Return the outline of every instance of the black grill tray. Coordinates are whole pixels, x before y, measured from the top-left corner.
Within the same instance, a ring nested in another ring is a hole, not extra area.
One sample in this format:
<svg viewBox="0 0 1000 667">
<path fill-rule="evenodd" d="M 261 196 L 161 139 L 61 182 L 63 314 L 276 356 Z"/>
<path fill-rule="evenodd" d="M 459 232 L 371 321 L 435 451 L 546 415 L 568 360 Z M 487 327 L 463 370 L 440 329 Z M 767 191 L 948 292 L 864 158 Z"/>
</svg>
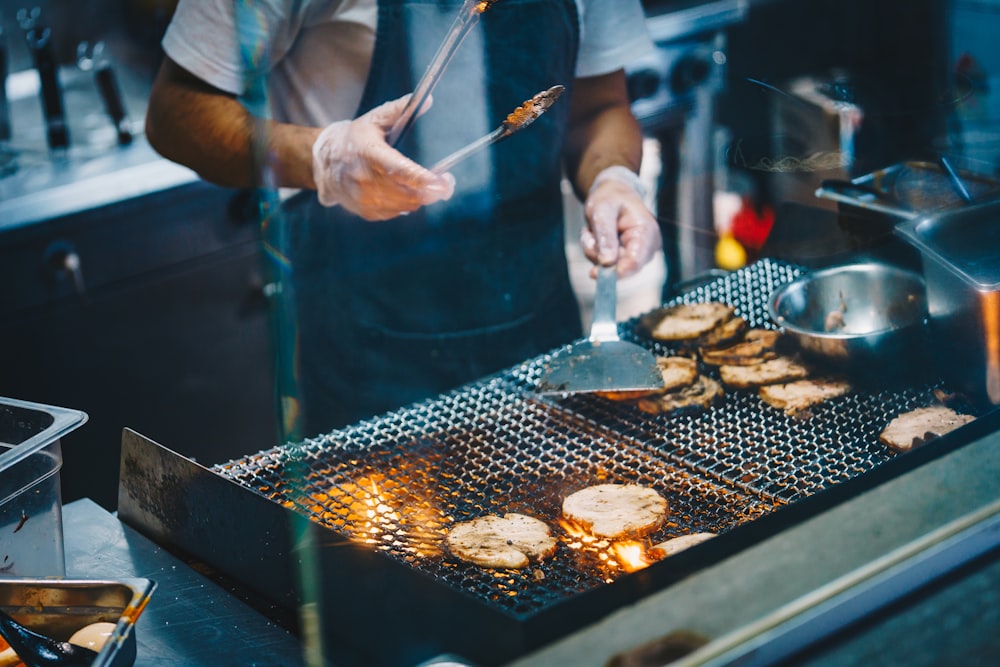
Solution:
<svg viewBox="0 0 1000 667">
<path fill-rule="evenodd" d="M 753 391 L 729 391 L 716 406 L 697 412 L 652 416 L 596 396 L 540 397 L 532 391 L 551 353 L 440 397 L 305 442 L 291 443 L 206 469 L 180 462 L 139 437 L 123 455 L 123 470 L 170 468 L 170 482 L 124 483 L 119 515 L 134 515 L 164 541 L 191 552 L 279 604 L 294 604 L 293 588 L 316 594 L 330 654 L 348 664 L 414 664 L 445 652 L 460 655 L 484 665 L 501 664 L 553 640 L 744 546 L 748 527 L 775 510 L 872 470 L 894 456 L 878 439 L 878 432 L 899 412 L 935 402 L 936 383 L 911 382 L 865 387 L 819 406 L 808 419 L 790 417 L 764 404 Z M 631 574 L 608 553 L 607 545 L 582 544 L 558 524 L 562 497 L 580 488 L 602 482 L 637 483 L 655 487 L 668 500 L 668 520 L 645 544 L 693 532 L 716 532 L 720 537 Z M 561 542 L 554 558 L 521 570 L 489 570 L 451 559 L 442 549 L 442 539 L 453 522 L 515 510 L 547 521 Z M 805 271 L 789 264 L 764 260 L 679 296 L 676 302 L 724 301 L 755 327 L 775 327 L 765 315 L 770 291 Z M 181 492 L 202 498 L 202 523 L 176 521 L 188 506 L 168 514 L 155 508 L 177 502 Z M 638 318 L 622 325 L 622 335 L 662 354 L 673 352 L 640 334 Z M 306 538 L 321 545 L 316 552 L 297 551 L 290 546 Z M 301 559 L 315 563 L 315 569 L 292 565 Z M 302 535 L 292 543 L 283 531 Z"/>
</svg>

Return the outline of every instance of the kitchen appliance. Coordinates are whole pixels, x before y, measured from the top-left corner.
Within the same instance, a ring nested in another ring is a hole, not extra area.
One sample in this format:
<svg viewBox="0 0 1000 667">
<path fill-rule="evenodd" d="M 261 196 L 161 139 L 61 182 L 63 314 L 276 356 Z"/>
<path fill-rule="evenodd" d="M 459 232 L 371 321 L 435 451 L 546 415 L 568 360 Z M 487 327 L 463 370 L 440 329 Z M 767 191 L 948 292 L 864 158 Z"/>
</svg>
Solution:
<svg viewBox="0 0 1000 667">
<path fill-rule="evenodd" d="M 920 252 L 923 262 L 923 273 L 926 282 L 934 363 L 944 377 L 981 405 L 1000 405 L 1000 224 L 1000 202 L 993 201 L 930 214 L 900 223 L 895 231 Z"/>
<path fill-rule="evenodd" d="M 728 391 L 719 404 L 701 412 L 654 415 L 588 394 L 558 398 L 537 396 L 535 389 L 550 355 L 544 355 L 440 397 L 314 439 L 290 443 L 208 469 L 130 431 L 123 440 L 118 516 L 129 525 L 282 606 L 295 609 L 299 563 L 316 564 L 302 571 L 311 583 L 301 590 L 318 614 L 328 654 L 340 664 L 413 665 L 441 654 L 452 654 L 481 665 L 500 664 L 546 644 L 728 556 L 796 521 L 785 509 L 875 470 L 898 456 L 877 442 L 880 430 L 899 412 L 935 402 L 943 386 L 932 378 L 864 387 L 816 408 L 811 419 L 798 419 L 764 405 L 753 391 Z M 650 542 L 695 532 L 714 532 L 720 536 L 640 569 L 610 545 L 590 542 L 558 523 L 562 496 L 591 484 L 616 481 L 646 484 L 663 492 L 671 512 L 664 527 L 649 537 Z M 522 570 L 489 571 L 453 560 L 441 551 L 441 538 L 453 522 L 513 510 L 548 521 L 561 542 L 555 557 Z M 774 327 L 766 313 L 768 295 L 778 286 L 803 274 L 801 267 L 765 260 L 684 293 L 677 301 L 726 301 L 753 326 Z M 622 334 L 662 355 L 670 352 L 662 344 L 636 335 L 637 321 L 630 321 Z"/>
<path fill-rule="evenodd" d="M 726 29 L 744 18 L 750 9 L 748 0 L 681 0 L 669 2 L 646 2 L 647 26 L 656 48 L 650 56 L 637 60 L 626 68 L 628 88 L 633 112 L 647 136 L 659 142 L 663 165 L 657 185 L 656 213 L 663 237 L 666 272 L 663 293 L 665 298 L 673 297 L 676 284 L 699 277 L 715 267 L 715 246 L 717 239 L 714 220 L 716 99 L 723 88 L 726 63 Z"/>
</svg>

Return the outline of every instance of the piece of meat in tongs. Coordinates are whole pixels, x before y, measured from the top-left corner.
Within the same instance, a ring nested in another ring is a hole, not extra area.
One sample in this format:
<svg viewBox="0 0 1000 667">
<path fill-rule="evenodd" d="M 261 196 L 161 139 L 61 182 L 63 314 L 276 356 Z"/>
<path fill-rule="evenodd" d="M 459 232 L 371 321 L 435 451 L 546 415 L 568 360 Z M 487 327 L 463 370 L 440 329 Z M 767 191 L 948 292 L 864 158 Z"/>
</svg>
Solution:
<svg viewBox="0 0 1000 667">
<path fill-rule="evenodd" d="M 458 15 L 421 78 L 404 110 L 386 136 L 387 143 L 393 146 L 397 145 L 405 132 L 411 127 L 417 115 L 417 111 L 421 108 L 441 78 L 445 69 L 459 48 L 464 39 L 478 22 L 481 15 L 499 0 L 465 0 Z"/>
<path fill-rule="evenodd" d="M 556 85 L 535 95 L 530 99 L 524 102 L 507 116 L 500 126 L 490 133 L 454 152 L 434 165 L 431 170 L 439 174 L 445 173 L 458 163 L 484 148 L 528 126 L 536 120 L 555 102 L 565 89 L 563 85 Z"/>
</svg>

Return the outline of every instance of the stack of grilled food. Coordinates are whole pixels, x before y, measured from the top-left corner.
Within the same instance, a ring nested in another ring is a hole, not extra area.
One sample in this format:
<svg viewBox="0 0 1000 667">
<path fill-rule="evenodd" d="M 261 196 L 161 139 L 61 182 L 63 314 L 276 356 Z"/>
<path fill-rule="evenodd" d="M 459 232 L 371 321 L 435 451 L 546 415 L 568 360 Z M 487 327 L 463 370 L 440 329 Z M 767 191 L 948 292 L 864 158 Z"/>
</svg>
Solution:
<svg viewBox="0 0 1000 667">
<path fill-rule="evenodd" d="M 656 358 L 664 379 L 664 389 L 647 392 L 602 392 L 605 399 L 633 404 L 638 410 L 651 415 L 708 408 L 720 399 L 727 390 L 756 390 L 765 404 L 796 418 L 809 418 L 816 406 L 854 390 L 850 377 L 826 365 L 816 364 L 802 354 L 793 341 L 776 329 L 752 328 L 729 304 L 712 301 L 697 303 L 682 303 L 650 311 L 639 319 L 638 332 L 660 343 L 673 353 Z M 972 415 L 961 414 L 944 404 L 947 397 L 941 396 L 942 404 L 923 407 L 897 416 L 880 435 L 881 442 L 897 451 L 904 451 L 971 421 Z"/>
</svg>

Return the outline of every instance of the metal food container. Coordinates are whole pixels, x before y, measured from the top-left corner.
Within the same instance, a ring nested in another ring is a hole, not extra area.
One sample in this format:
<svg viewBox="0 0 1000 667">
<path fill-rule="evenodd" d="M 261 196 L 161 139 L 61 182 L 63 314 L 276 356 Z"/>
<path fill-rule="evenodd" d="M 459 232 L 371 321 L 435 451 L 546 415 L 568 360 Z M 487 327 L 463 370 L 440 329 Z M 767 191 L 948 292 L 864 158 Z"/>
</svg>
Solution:
<svg viewBox="0 0 1000 667">
<path fill-rule="evenodd" d="M 776 323 L 808 354 L 844 370 L 884 372 L 901 368 L 920 358 L 923 352 L 926 311 L 925 285 L 921 275 L 886 263 L 866 262 L 831 267 L 807 274 L 777 288 L 769 299 L 769 312 Z"/>
<path fill-rule="evenodd" d="M 0 532 L 3 536 L 0 546 L 0 576 L 60 576 L 65 574 L 60 477 L 62 462 L 60 438 L 86 422 L 88 416 L 80 411 L 44 405 L 0 397 Z"/>
<path fill-rule="evenodd" d="M 135 624 L 147 604 L 156 585 L 152 580 L 141 578 L 128 578 L 109 580 L 12 578 L 0 580 L 0 608 L 28 628 L 54 638 L 65 640 L 78 630 L 93 623 L 102 622 L 114 623 L 116 627 L 90 667 L 128 667 L 134 663 L 136 656 Z"/>
<path fill-rule="evenodd" d="M 942 376 L 947 378 L 972 401 L 986 405 L 1000 405 L 1000 202 L 995 201 L 926 216 L 899 224 L 895 231 L 921 252 L 927 292 L 932 356 L 937 362 Z"/>
</svg>

